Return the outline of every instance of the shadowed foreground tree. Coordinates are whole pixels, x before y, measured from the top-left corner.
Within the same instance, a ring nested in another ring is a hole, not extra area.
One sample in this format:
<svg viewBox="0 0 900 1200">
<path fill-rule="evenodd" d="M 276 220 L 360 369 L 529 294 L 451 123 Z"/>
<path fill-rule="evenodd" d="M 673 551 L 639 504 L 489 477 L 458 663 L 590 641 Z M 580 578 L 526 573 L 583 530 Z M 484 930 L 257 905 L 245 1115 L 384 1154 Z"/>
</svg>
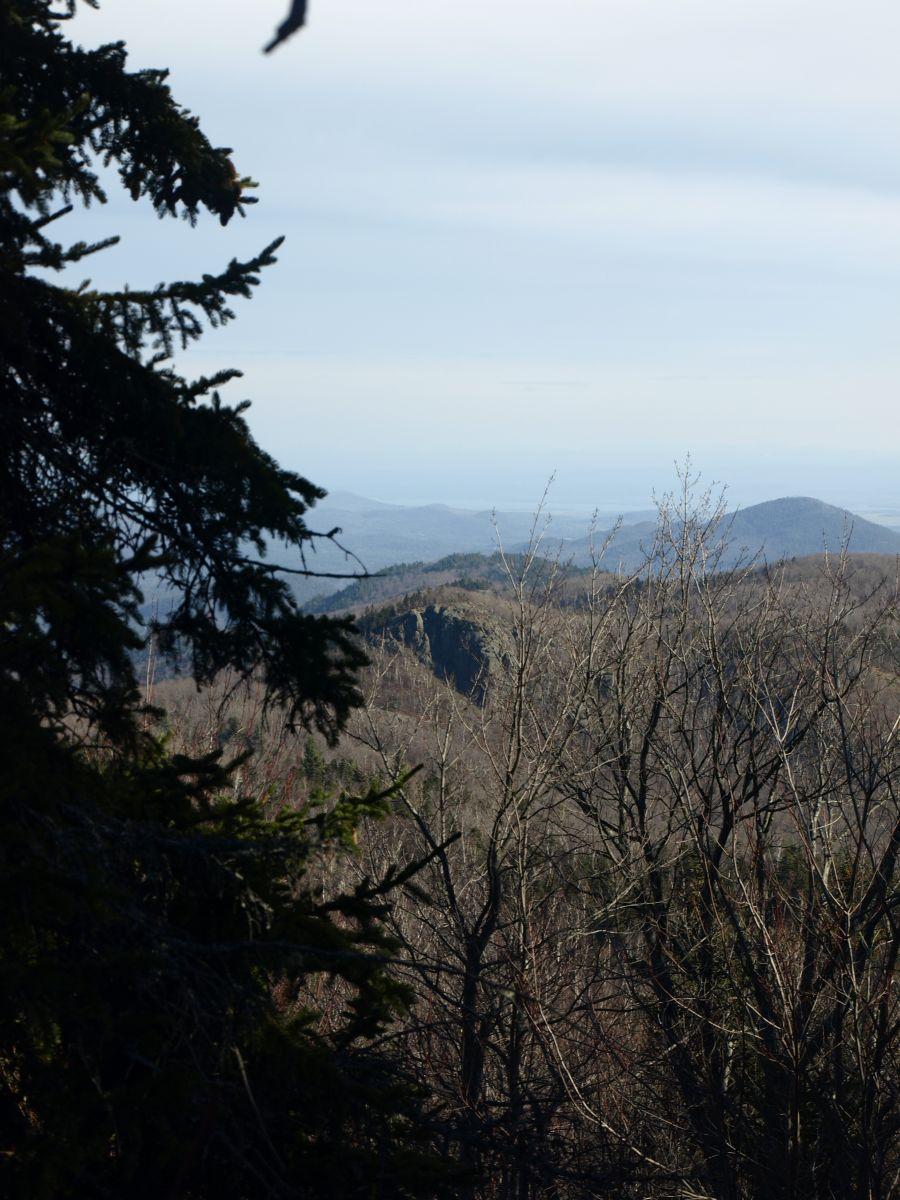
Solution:
<svg viewBox="0 0 900 1200">
<path fill-rule="evenodd" d="M 127 191 L 159 214 L 197 220 L 204 209 L 225 224 L 250 201 L 226 150 L 211 147 L 193 117 L 173 102 L 164 71 L 129 72 L 121 43 L 86 52 L 64 36 L 76 0 L 13 0 L 0 6 L 0 697 L 4 746 L 0 806 L 0 1176 L 3 1195 L 26 1197 L 209 1197 L 435 1194 L 409 1094 L 364 1042 L 405 1002 L 404 990 L 387 981 L 380 961 L 391 948 L 381 926 L 386 885 L 365 883 L 324 903 L 306 885 L 307 866 L 323 845 L 349 844 L 358 818 L 384 809 L 384 795 L 340 799 L 327 817 L 307 810 L 273 821 L 240 787 L 218 754 L 196 759 L 172 755 L 155 736 L 137 686 L 134 657 L 143 642 L 141 580 L 154 571 L 176 600 L 154 633 L 161 652 L 184 655 L 199 683 L 228 667 L 235 678 L 261 677 L 268 700 L 332 740 L 357 699 L 353 673 L 364 662 L 347 622 L 304 616 L 265 548 L 273 542 L 308 548 L 307 510 L 323 492 L 279 466 L 253 442 L 239 406 L 226 406 L 216 390 L 237 372 L 189 382 L 166 361 L 173 350 L 231 318 L 231 299 L 249 296 L 278 245 L 201 280 L 112 293 L 67 285 L 64 271 L 112 243 L 67 244 L 58 233 L 73 205 L 104 201 L 99 164 L 114 168 Z M 291 998 L 314 973 L 342 979 L 351 998 L 339 1026 L 325 1036 Z"/>
</svg>

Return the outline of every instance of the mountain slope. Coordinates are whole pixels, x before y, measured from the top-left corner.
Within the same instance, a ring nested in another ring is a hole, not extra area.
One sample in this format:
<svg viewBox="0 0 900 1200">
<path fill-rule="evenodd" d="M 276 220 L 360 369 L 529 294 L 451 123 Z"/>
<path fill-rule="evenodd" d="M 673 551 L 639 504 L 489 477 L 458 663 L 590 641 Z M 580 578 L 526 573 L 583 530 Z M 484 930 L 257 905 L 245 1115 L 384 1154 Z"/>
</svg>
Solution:
<svg viewBox="0 0 900 1200">
<path fill-rule="evenodd" d="M 793 497 L 773 500 L 739 510 L 731 517 L 730 538 L 752 549 L 758 544 L 764 547 L 767 557 L 797 557 L 826 549 L 833 551 L 839 549 L 845 538 L 849 539 L 848 548 L 855 553 L 900 553 L 900 534 L 842 509 L 808 497 Z"/>
<path fill-rule="evenodd" d="M 396 564 L 430 562 L 452 554 L 465 553 L 492 554 L 497 548 L 497 532 L 505 545 L 514 545 L 529 539 L 535 518 L 532 513 L 476 511 L 453 508 L 439 504 L 416 506 L 389 505 L 347 493 L 333 493 L 315 506 L 309 514 L 309 527 L 325 533 L 337 528 L 339 545 L 319 538 L 307 554 L 307 566 L 313 571 L 352 574 L 364 568 L 373 573 Z M 554 513 L 548 526 L 556 540 L 575 538 L 587 533 L 591 519 L 585 514 Z M 332 580 L 298 578 L 295 587 L 298 598 L 305 603 L 340 586 Z M 296 554 L 279 559 L 291 568 L 301 566 Z M 279 558 L 279 547 L 272 547 L 272 558 Z"/>
<path fill-rule="evenodd" d="M 506 549 L 522 549 L 531 535 L 534 517 L 526 512 L 504 512 L 496 514 L 496 528 L 490 511 L 470 511 L 437 504 L 413 507 L 390 505 L 345 493 L 334 493 L 310 512 L 310 526 L 324 532 L 339 528 L 338 541 L 357 557 L 350 556 L 328 540 L 319 540 L 307 557 L 307 566 L 313 570 L 353 576 L 365 569 L 374 574 L 401 564 L 412 574 L 447 556 L 465 554 L 491 555 L 496 549 L 498 530 Z M 809 497 L 788 497 L 755 505 L 728 515 L 720 530 L 732 545 L 722 565 L 734 564 L 743 549 L 751 554 L 759 552 L 769 561 L 821 553 L 824 547 L 838 549 L 849 530 L 851 552 L 900 553 L 900 533 Z M 657 523 L 644 512 L 628 513 L 603 559 L 607 569 L 636 568 L 653 541 Z M 589 518 L 585 515 L 556 513 L 543 532 L 542 553 L 552 555 L 557 549 L 578 566 L 590 561 Z M 296 578 L 297 597 L 306 605 L 341 588 L 341 580 Z M 341 608 L 377 602 L 392 588 L 368 583 L 359 595 L 348 594 Z M 449 563 L 446 581 L 466 574 Z M 594 547 L 600 548 L 606 536 L 600 531 L 593 536 Z M 297 568 L 296 555 L 285 564 Z M 278 558 L 278 547 L 273 547 L 272 558 Z"/>
<path fill-rule="evenodd" d="M 826 549 L 832 552 L 840 550 L 846 539 L 850 553 L 900 554 L 900 534 L 842 509 L 808 497 L 785 497 L 751 506 L 725 515 L 717 532 L 728 544 L 722 559 L 723 567 L 758 554 L 768 561 L 820 554 Z M 610 569 L 620 566 L 626 569 L 637 568 L 654 540 L 655 524 L 648 522 L 621 529 L 612 539 L 603 563 Z M 579 566 L 590 559 L 590 545 L 588 537 L 563 541 L 560 545 L 561 554 Z M 602 535 L 593 538 L 595 548 L 602 543 Z"/>
</svg>

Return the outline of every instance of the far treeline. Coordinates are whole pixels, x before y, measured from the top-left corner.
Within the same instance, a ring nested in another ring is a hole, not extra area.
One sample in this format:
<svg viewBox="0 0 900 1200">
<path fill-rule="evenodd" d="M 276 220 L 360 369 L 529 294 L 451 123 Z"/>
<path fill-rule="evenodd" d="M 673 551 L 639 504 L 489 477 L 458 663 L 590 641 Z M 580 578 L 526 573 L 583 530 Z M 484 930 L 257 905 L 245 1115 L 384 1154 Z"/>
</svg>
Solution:
<svg viewBox="0 0 900 1200">
<path fill-rule="evenodd" d="M 474 586 L 448 561 L 409 607 L 366 622 L 302 611 L 293 585 L 316 538 L 307 516 L 324 491 L 267 456 L 221 391 L 239 372 L 189 380 L 171 359 L 252 293 L 279 244 L 193 280 L 106 292 L 80 282 L 83 263 L 112 243 L 65 240 L 73 206 L 104 201 L 101 164 L 157 216 L 229 221 L 252 202 L 251 184 L 171 95 L 164 70 L 130 71 L 122 43 L 84 51 L 67 34 L 78 0 L 10 0 L 0 7 L 0 711 L 0 1193 L 16 1200 L 376 1200 L 451 1197 L 461 1200 L 887 1200 L 900 1194 L 900 1021 L 895 976 L 900 939 L 900 687 L 896 572 L 889 561 L 828 555 L 800 570 L 733 561 L 721 545 L 722 512 L 684 491 L 664 506 L 642 562 L 627 573 L 566 569 L 534 543 L 493 560 Z M 452 635 L 482 655 L 470 687 L 435 675 L 425 652 Z M 142 585 L 152 575 L 173 602 L 147 623 Z M 295 4 L 276 42 L 302 23 L 306 4 Z"/>
</svg>

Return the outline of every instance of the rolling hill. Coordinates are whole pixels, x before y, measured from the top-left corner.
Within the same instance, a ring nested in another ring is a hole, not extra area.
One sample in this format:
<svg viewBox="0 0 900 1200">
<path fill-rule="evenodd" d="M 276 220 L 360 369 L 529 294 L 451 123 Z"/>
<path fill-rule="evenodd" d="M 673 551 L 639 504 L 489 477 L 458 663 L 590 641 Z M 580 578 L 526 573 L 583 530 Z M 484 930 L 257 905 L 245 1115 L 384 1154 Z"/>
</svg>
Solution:
<svg viewBox="0 0 900 1200">
<path fill-rule="evenodd" d="M 515 511 L 466 510 L 441 504 L 410 506 L 388 504 L 345 492 L 335 492 L 316 505 L 309 515 L 309 527 L 324 532 L 339 528 L 338 542 L 353 554 L 344 553 L 337 545 L 320 539 L 312 552 L 307 555 L 308 566 L 314 571 L 353 574 L 363 567 L 372 574 L 400 563 L 426 563 L 459 553 L 491 554 L 496 550 L 498 534 L 507 547 L 528 541 L 535 519 L 531 512 Z M 557 542 L 587 535 L 591 518 L 584 513 L 551 512 L 545 535 Z M 298 579 L 295 585 L 298 597 L 305 603 L 340 586 L 332 579 Z M 625 514 L 625 522 L 646 520 L 651 514 L 647 511 Z M 281 559 L 288 567 L 300 566 L 296 554 Z M 280 557 L 278 547 L 272 547 L 272 558 Z M 616 514 L 605 514 L 604 521 L 612 522 Z"/>
<path fill-rule="evenodd" d="M 813 498 L 805 497 L 785 497 L 734 511 L 723 518 L 717 534 L 728 543 L 720 565 L 729 566 L 755 556 L 770 562 L 784 559 L 838 551 L 846 541 L 850 553 L 900 554 L 900 533 Z M 652 542 L 656 527 L 653 521 L 622 527 L 612 539 L 604 560 L 606 568 L 633 569 L 639 565 Z M 591 560 L 590 538 L 562 539 L 557 545 L 561 554 L 575 565 L 583 565 Z M 593 540 L 595 547 L 601 543 L 602 536 L 597 534 Z"/>
<path fill-rule="evenodd" d="M 820 556 L 826 548 L 833 553 L 847 541 L 851 554 L 900 555 L 900 533 L 813 498 L 797 497 L 769 501 L 727 514 L 718 532 L 729 545 L 720 562 L 725 568 L 754 557 L 760 562 Z M 435 559 L 392 563 L 346 587 L 320 580 L 318 594 L 306 602 L 307 611 L 316 613 L 340 611 L 358 613 L 409 593 L 424 592 L 449 584 L 477 589 L 503 584 L 503 568 L 496 555 L 477 550 L 447 555 Z M 634 569 L 642 562 L 647 549 L 652 545 L 656 527 L 655 521 L 642 520 L 620 527 L 601 563 L 607 570 Z M 576 569 L 590 563 L 590 538 L 583 536 L 574 538 L 547 538 L 543 547 L 549 555 L 557 552 Z M 604 533 L 597 533 L 592 540 L 595 548 L 603 543 Z M 411 523 L 416 510 L 406 510 L 403 520 Z"/>
</svg>

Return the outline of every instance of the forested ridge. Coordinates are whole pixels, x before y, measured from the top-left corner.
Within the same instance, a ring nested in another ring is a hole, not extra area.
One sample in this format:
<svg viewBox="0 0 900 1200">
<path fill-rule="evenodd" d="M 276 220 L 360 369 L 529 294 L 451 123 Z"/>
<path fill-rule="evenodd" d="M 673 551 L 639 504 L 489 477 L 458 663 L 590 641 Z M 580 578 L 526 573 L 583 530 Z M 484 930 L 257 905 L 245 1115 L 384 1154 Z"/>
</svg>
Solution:
<svg viewBox="0 0 900 1200">
<path fill-rule="evenodd" d="M 899 846 L 896 719 L 900 701 L 896 563 L 887 558 L 846 556 L 708 572 L 718 546 L 708 539 L 709 517 L 685 507 L 676 521 L 664 509 L 645 570 L 626 576 L 568 569 L 535 553 L 503 558 L 507 575 L 475 590 L 442 583 L 362 614 L 371 663 L 362 673 L 365 701 L 333 751 L 263 718 L 257 691 L 211 690 L 196 698 L 185 683 L 159 682 L 173 732 L 195 746 L 211 745 L 224 727 L 231 741 L 253 749 L 246 784 L 290 807 L 342 780 L 399 785 L 390 817 L 361 831 L 358 857 L 323 867 L 323 887 L 338 887 L 397 862 L 435 855 L 391 906 L 386 921 L 402 949 L 391 970 L 415 997 L 390 1034 L 399 1061 L 412 1070 L 473 1182 L 457 1188 L 462 1196 L 891 1196 L 897 1151 L 896 854 Z"/>
<path fill-rule="evenodd" d="M 109 291 L 72 283 L 69 269 L 108 248 L 65 239 L 72 207 L 105 200 L 101 166 L 153 217 L 229 222 L 252 202 L 254 185 L 173 98 L 164 69 L 133 71 L 121 42 L 85 51 L 68 36 L 77 0 L 12 0 L 0 7 L 0 815 L 0 1192 L 18 1200 L 458 1197 L 462 1200 L 839 1200 L 888 1200 L 900 1191 L 900 1013 L 897 1000 L 900 729 L 896 560 L 836 548 L 803 563 L 765 563 L 728 545 L 724 510 L 683 480 L 627 569 L 606 570 L 602 539 L 574 566 L 539 537 L 489 558 L 458 556 L 427 566 L 361 581 L 349 598 L 363 619 L 303 610 L 296 594 L 316 538 L 308 516 L 325 491 L 277 462 L 254 441 L 233 370 L 197 380 L 178 373 L 171 358 L 254 294 L 280 243 L 191 280 Z M 307 5 L 294 4 L 270 49 L 301 27 Z M 152 578 L 169 599 L 149 617 L 145 589 Z"/>
</svg>

